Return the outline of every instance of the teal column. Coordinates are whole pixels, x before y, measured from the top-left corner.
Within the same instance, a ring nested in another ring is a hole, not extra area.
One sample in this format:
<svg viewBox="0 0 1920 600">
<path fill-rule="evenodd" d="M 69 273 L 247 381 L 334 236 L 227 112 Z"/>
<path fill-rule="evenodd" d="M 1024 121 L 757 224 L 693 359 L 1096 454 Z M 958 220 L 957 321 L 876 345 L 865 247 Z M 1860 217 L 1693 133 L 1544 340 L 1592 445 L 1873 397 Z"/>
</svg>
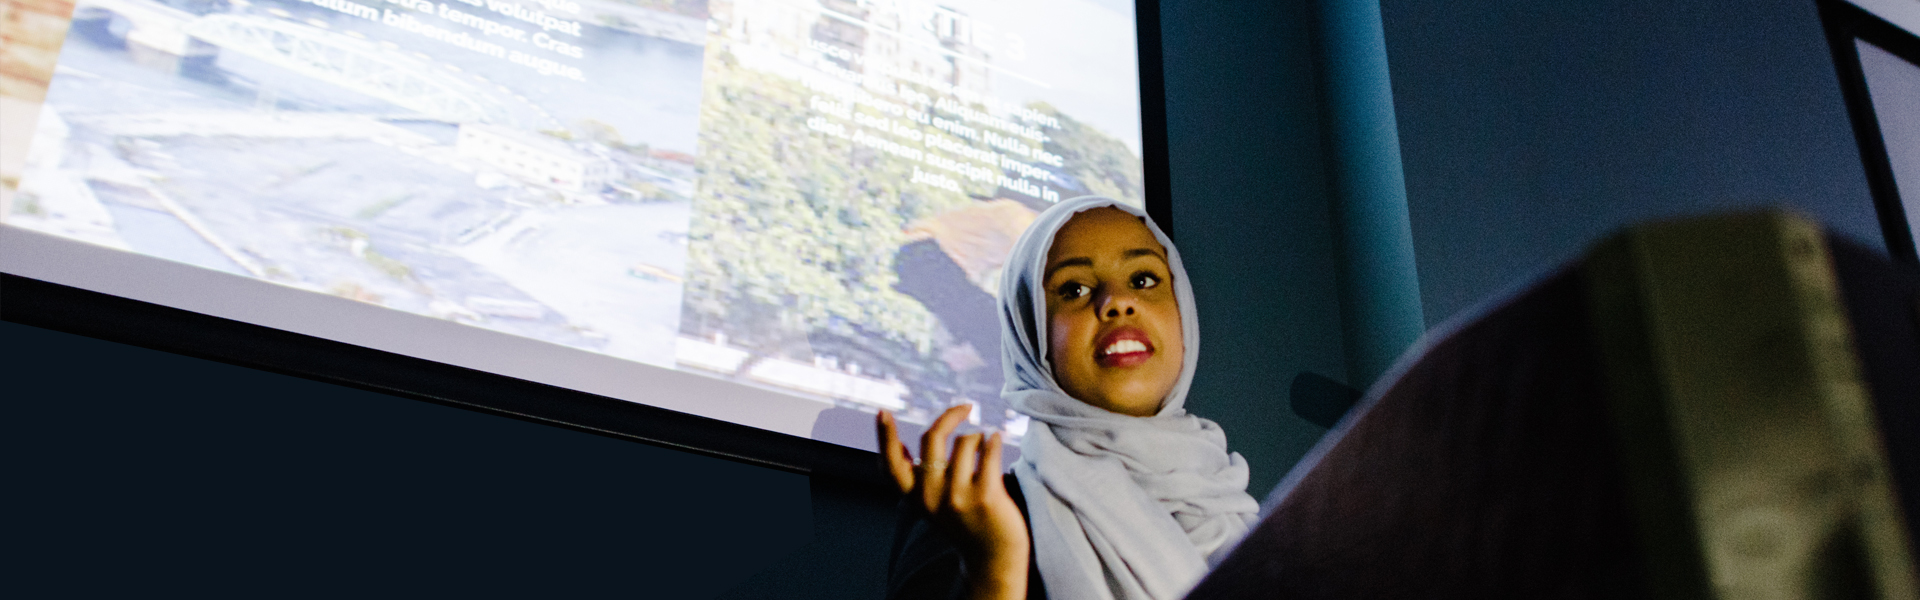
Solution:
<svg viewBox="0 0 1920 600">
<path fill-rule="evenodd" d="M 1379 0 L 1318 0 L 1317 57 L 1321 76 L 1324 137 L 1332 195 L 1332 213 L 1339 264 L 1339 282 L 1348 384 L 1363 390 L 1390 367 L 1395 359 L 1419 337 L 1425 328 L 1410 227 Z"/>
</svg>

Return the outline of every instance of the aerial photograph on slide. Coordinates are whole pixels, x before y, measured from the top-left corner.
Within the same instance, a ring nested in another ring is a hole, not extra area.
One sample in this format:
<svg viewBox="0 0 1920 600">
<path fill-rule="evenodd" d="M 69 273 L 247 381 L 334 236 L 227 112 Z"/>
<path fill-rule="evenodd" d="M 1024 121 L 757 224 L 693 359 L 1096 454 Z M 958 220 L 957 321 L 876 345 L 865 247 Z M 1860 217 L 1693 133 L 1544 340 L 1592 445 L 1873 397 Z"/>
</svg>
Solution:
<svg viewBox="0 0 1920 600">
<path fill-rule="evenodd" d="M 78 0 L 6 224 L 655 365 L 674 366 L 695 174 L 706 3 L 698 0 Z"/>
</svg>

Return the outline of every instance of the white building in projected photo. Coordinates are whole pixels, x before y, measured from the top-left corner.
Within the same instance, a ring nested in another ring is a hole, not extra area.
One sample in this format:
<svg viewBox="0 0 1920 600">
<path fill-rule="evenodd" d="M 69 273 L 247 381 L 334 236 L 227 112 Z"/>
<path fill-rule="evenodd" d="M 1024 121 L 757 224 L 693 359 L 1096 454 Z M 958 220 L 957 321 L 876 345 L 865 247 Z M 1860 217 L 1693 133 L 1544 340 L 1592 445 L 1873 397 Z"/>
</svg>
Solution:
<svg viewBox="0 0 1920 600">
<path fill-rule="evenodd" d="M 883 75 L 925 86 L 942 94 L 957 94 L 969 99 L 983 97 L 993 90 L 988 64 L 996 52 L 1024 52 L 1024 42 L 1005 43 L 1018 37 L 976 24 L 966 13 L 928 0 L 901 0 L 894 2 L 868 2 L 856 0 L 735 0 L 729 37 L 747 44 L 775 48 L 791 56 L 817 56 L 845 70 L 865 75 Z"/>
<path fill-rule="evenodd" d="M 615 168 L 611 160 L 590 153 L 548 136 L 505 127 L 466 122 L 460 126 L 456 149 L 459 156 L 484 163 L 506 174 L 543 186 L 570 193 L 591 193 L 599 190 L 613 180 Z"/>
</svg>

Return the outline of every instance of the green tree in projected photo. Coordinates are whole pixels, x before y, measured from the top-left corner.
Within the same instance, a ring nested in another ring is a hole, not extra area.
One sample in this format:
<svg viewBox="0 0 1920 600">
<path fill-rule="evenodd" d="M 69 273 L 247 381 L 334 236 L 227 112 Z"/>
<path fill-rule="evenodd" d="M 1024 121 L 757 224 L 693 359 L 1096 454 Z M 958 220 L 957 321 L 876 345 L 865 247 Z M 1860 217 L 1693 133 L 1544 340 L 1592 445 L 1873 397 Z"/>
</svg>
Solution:
<svg viewBox="0 0 1920 600">
<path fill-rule="evenodd" d="M 910 185 L 913 164 L 807 129 L 809 91 L 802 84 L 738 67 L 728 55 L 713 58 L 705 74 L 699 184 L 692 224 L 686 305 L 703 319 L 734 320 L 730 331 L 767 331 L 768 337 L 805 332 L 832 318 L 861 325 L 865 329 L 926 351 L 930 316 L 917 302 L 893 290 L 892 255 L 904 241 L 905 224 L 938 211 L 972 202 L 967 193 L 991 194 L 991 185 L 966 185 L 964 193 Z M 761 310 L 745 310 L 751 304 L 765 305 Z M 761 340 L 737 339 L 745 345 Z"/>
<path fill-rule="evenodd" d="M 819 115 L 808 103 L 820 94 L 802 82 L 743 67 L 732 53 L 715 48 L 708 59 L 703 78 L 698 186 L 690 229 L 681 333 L 698 339 L 720 338 L 757 356 L 806 360 L 821 353 L 859 362 L 871 377 L 892 377 L 906 384 L 914 406 L 945 406 L 963 393 L 951 356 L 942 357 L 956 338 L 922 302 L 897 290 L 896 256 L 913 240 L 907 230 L 918 221 L 985 202 L 1017 200 L 1030 212 L 1049 204 L 993 183 L 952 176 L 948 187 L 915 182 L 915 172 L 930 170 L 926 165 L 808 127 L 809 119 Z M 1064 158 L 1053 186 L 1063 198 L 1097 193 L 1139 204 L 1144 180 L 1140 159 L 1121 142 L 1038 102 L 1029 107 L 1058 119 L 1061 127 L 1049 130 L 1045 149 Z M 934 126 L 901 121 L 926 136 L 943 135 Z M 990 386 L 976 385 L 977 392 L 997 395 L 997 367 Z M 970 349 L 980 354 L 999 352 L 991 347 Z"/>
</svg>

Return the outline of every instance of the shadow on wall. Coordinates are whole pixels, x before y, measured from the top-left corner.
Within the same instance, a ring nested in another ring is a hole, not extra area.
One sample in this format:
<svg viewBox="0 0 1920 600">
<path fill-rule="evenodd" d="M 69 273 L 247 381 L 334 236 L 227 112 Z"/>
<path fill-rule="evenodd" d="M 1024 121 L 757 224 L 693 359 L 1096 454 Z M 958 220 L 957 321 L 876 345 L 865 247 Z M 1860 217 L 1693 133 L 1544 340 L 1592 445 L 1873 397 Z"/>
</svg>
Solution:
<svg viewBox="0 0 1920 600">
<path fill-rule="evenodd" d="M 1362 392 L 1325 376 L 1310 372 L 1301 372 L 1294 378 L 1289 390 L 1290 407 L 1298 417 L 1330 430 L 1360 400 Z"/>
</svg>

